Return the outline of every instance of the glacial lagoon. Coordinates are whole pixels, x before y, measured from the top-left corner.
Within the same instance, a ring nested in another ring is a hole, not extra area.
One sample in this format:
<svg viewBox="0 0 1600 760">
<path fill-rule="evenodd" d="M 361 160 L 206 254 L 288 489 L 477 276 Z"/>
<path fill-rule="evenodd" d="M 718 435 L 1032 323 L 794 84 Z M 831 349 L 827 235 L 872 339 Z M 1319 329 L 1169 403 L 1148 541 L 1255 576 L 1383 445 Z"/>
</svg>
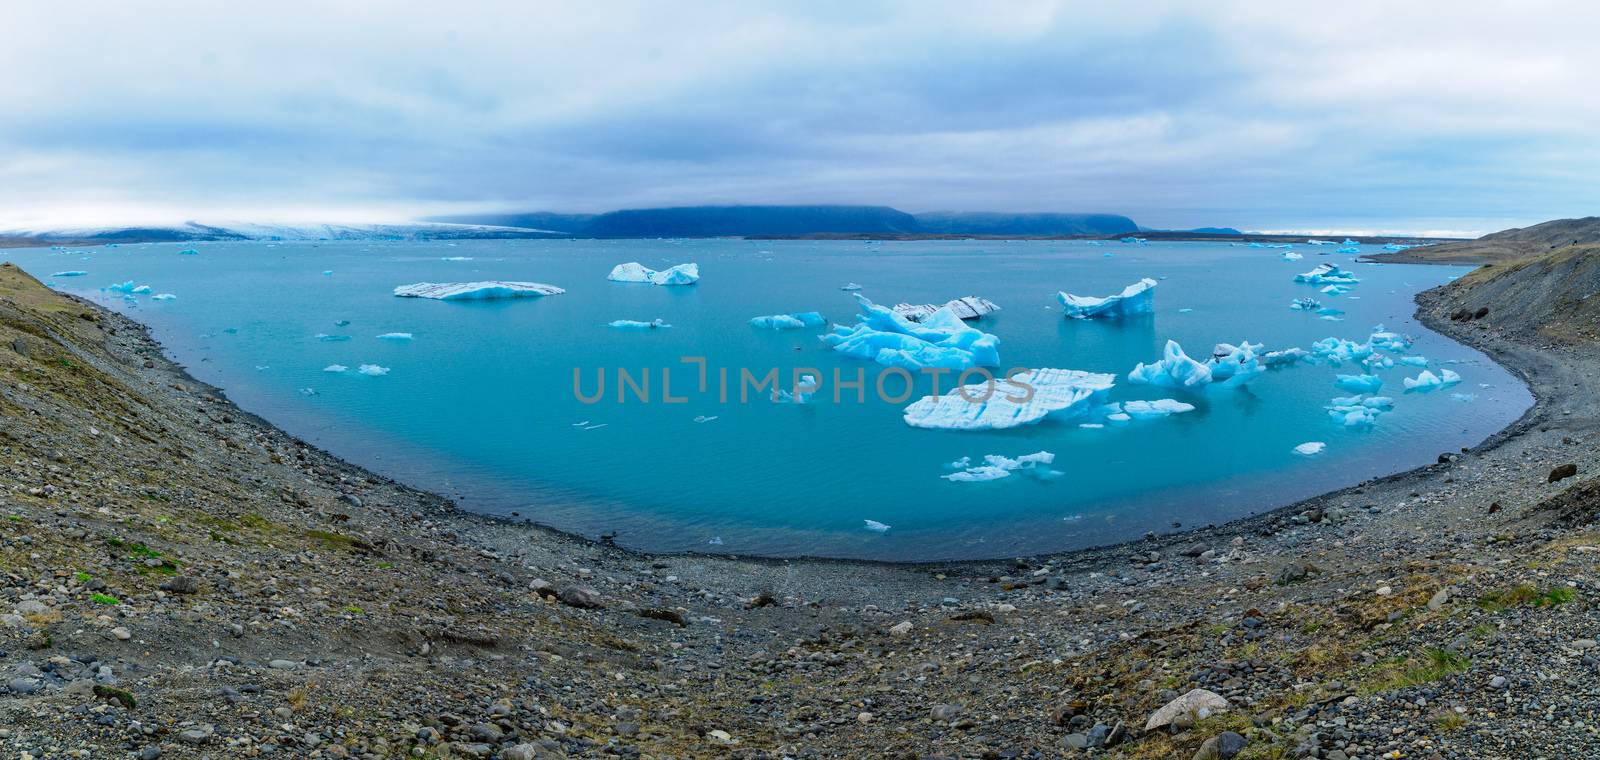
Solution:
<svg viewBox="0 0 1600 760">
<path fill-rule="evenodd" d="M 1467 271 L 1457 267 L 1365 264 L 1334 246 L 1294 245 L 1301 260 L 1285 260 L 1284 250 L 1223 244 L 1056 241 L 778 241 L 721 240 L 304 241 L 151 244 L 101 248 L 9 251 L 4 256 L 61 290 L 91 299 L 146 323 L 180 363 L 247 409 L 348 460 L 452 498 L 467 510 L 527 520 L 648 550 L 907 561 L 1002 557 L 1087 547 L 1248 516 L 1326 491 L 1434 461 L 1440 453 L 1472 445 L 1516 420 L 1533 401 L 1524 385 L 1478 352 L 1428 331 L 1412 318 L 1414 295 Z M 945 430 L 907 425 L 903 410 L 932 389 L 935 378 L 916 373 L 911 389 L 878 362 L 844 355 L 817 337 L 831 331 L 808 317 L 789 330 L 753 326 L 752 317 L 819 312 L 829 324 L 855 325 L 858 294 L 885 306 L 979 296 L 1001 307 L 968 325 L 998 338 L 999 368 L 1065 368 L 1115 376 L 1096 403 L 1175 400 L 1178 404 L 1131 405 L 1134 419 L 1052 418 L 1005 430 Z M 1130 383 L 1130 369 L 1160 360 L 1170 339 L 1203 363 L 1217 344 L 1260 344 L 1259 354 L 1322 345 L 1324 357 L 1266 369 L 1246 384 L 1175 388 Z M 398 285 L 476 281 L 544 282 L 566 291 L 545 297 L 465 301 L 395 297 Z M 1068 320 L 1056 295 L 1111 296 L 1145 278 L 1155 281 L 1152 313 Z M 699 282 L 674 286 L 609 281 L 613 267 L 631 261 L 655 271 L 697 262 Z M 740 384 L 774 370 L 788 391 L 795 375 L 812 374 L 822 382 L 806 404 L 779 403 Z M 1360 280 L 1343 288 L 1294 280 L 1327 262 Z M 980 468 L 991 454 L 1013 471 L 995 479 L 948 477 Z M 1377 369 L 1325 358 L 1376 344 Z M 1436 388 L 1421 374 L 1445 375 L 1460 381 Z M 1315 299 L 1321 308 L 1291 309 L 1296 299 Z M 1186 405 L 1194 409 L 1164 416 L 1147 412 Z"/>
</svg>

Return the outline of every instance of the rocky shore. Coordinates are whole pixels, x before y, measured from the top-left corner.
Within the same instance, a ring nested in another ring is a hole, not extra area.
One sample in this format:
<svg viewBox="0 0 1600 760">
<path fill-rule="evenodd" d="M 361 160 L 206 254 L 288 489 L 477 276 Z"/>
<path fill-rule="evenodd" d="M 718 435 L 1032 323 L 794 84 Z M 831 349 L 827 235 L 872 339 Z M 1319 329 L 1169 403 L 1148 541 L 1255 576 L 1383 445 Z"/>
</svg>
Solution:
<svg viewBox="0 0 1600 760">
<path fill-rule="evenodd" d="M 1092 551 L 1002 562 L 910 565 L 646 555 L 457 512 L 448 502 L 349 465 L 277 430 L 181 372 L 135 322 L 49 290 L 10 265 L 0 267 L 0 744 L 4 758 L 1056 758 L 1575 758 L 1600 756 L 1600 532 L 1596 528 L 1600 363 L 1588 344 L 1460 313 L 1479 296 L 1471 279 L 1423 295 L 1419 308 L 1428 325 L 1480 348 L 1527 379 L 1539 401 L 1520 423 L 1470 451 L 1440 452 L 1439 464 L 1339 491 L 1249 521 Z"/>
</svg>

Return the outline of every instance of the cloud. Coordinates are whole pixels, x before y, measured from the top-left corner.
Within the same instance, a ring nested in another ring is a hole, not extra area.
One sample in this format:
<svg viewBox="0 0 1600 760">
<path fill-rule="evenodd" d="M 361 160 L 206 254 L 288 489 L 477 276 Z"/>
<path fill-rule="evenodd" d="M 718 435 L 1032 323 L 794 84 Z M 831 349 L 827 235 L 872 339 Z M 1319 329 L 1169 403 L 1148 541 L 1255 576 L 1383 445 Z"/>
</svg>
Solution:
<svg viewBox="0 0 1600 760">
<path fill-rule="evenodd" d="M 1095 210 L 1126 213 L 1151 226 L 1222 224 L 1254 228 L 1481 229 L 1591 211 L 1600 197 L 1591 179 L 1600 162 L 1592 134 L 1600 99 L 1587 93 L 1600 56 L 1587 38 L 1600 11 L 1577 3 L 1267 4 L 1253 2 L 1096 4 L 911 2 L 536 4 L 474 0 L 445 4 L 287 1 L 269 7 L 199 2 L 6 4 L 0 23 L 11 30 L 0 63 L 0 228 L 62 218 L 330 215 L 371 218 L 484 208 L 595 210 L 632 205 L 713 202 L 859 202 L 931 209 Z"/>
</svg>

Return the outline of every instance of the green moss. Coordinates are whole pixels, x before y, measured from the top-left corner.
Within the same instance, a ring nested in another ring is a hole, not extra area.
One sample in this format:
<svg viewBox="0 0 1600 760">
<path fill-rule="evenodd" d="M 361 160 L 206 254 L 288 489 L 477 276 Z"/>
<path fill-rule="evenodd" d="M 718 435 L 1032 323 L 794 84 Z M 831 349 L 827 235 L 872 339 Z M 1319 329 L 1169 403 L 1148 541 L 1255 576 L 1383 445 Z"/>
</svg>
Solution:
<svg viewBox="0 0 1600 760">
<path fill-rule="evenodd" d="M 120 604 L 120 600 L 113 596 L 101 593 L 93 593 L 90 598 L 94 603 L 105 605 L 115 605 Z"/>
<path fill-rule="evenodd" d="M 80 572 L 75 573 L 75 578 L 81 583 L 87 583 L 93 579 L 92 575 L 86 572 L 78 571 Z"/>
<path fill-rule="evenodd" d="M 119 703 L 126 709 L 135 709 L 137 705 L 135 697 L 128 691 L 110 686 L 100 685 L 94 685 L 93 692 L 96 697 L 109 701 L 115 701 Z"/>
<path fill-rule="evenodd" d="M 1491 612 L 1500 612 L 1516 606 L 1531 606 L 1543 608 L 1553 607 L 1573 601 L 1576 597 L 1575 590 L 1565 586 L 1556 586 L 1541 590 L 1530 584 L 1521 584 L 1490 592 L 1479 598 L 1477 602 L 1479 607 Z"/>
<path fill-rule="evenodd" d="M 1380 667 L 1378 672 L 1358 688 L 1361 693 L 1371 694 L 1436 682 L 1449 675 L 1466 671 L 1471 665 L 1469 658 L 1453 650 L 1442 648 L 1430 648 L 1423 651 L 1420 661 L 1410 658 L 1397 662 L 1392 658 Z"/>
</svg>

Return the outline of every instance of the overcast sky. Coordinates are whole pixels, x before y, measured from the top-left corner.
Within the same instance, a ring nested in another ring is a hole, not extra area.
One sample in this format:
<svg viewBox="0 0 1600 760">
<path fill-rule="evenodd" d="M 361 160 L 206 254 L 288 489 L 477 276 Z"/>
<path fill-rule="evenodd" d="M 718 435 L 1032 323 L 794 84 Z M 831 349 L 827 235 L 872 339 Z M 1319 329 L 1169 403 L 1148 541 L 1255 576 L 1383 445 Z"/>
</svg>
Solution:
<svg viewBox="0 0 1600 760">
<path fill-rule="evenodd" d="M 1224 225 L 1258 230 L 1485 231 L 1558 217 L 1600 213 L 1599 5 L 1591 3 L 1201 2 L 805 2 L 537 3 L 516 1 L 248 3 L 55 0 L 0 5 L 0 227 L 182 219 L 391 220 L 456 210 L 574 210 L 708 203 L 868 203 L 908 210 L 1115 211 L 1155 228 Z"/>
</svg>

